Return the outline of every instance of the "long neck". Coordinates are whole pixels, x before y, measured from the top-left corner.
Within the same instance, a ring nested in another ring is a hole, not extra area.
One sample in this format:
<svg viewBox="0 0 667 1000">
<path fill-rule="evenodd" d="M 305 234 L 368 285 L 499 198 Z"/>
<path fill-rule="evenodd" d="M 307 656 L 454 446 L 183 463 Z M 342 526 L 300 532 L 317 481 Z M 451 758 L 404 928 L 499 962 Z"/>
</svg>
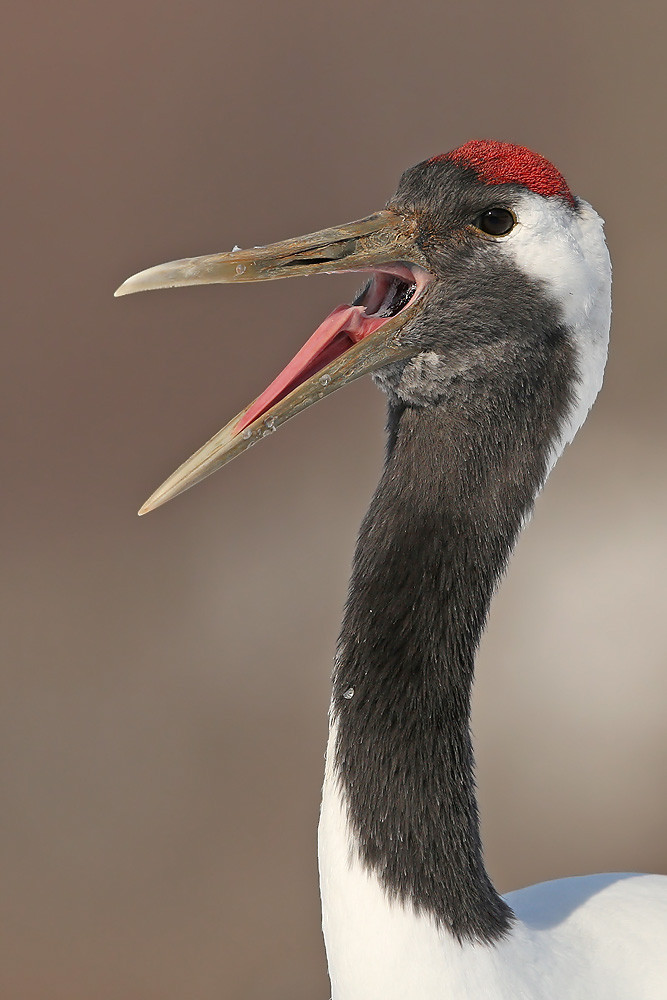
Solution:
<svg viewBox="0 0 667 1000">
<path fill-rule="evenodd" d="M 493 941 L 501 938 L 512 922 L 511 911 L 494 889 L 484 867 L 475 794 L 469 715 L 475 656 L 494 589 L 545 475 L 553 429 L 523 406 L 519 395 L 517 412 L 508 414 L 502 401 L 482 418 L 463 422 L 452 406 L 390 407 L 388 454 L 384 472 L 361 528 L 334 672 L 332 720 L 336 736 L 330 766 L 341 793 L 353 844 L 362 867 L 379 881 L 388 897 L 430 918 L 459 940 Z M 508 394 L 515 409 L 518 394 Z"/>
</svg>

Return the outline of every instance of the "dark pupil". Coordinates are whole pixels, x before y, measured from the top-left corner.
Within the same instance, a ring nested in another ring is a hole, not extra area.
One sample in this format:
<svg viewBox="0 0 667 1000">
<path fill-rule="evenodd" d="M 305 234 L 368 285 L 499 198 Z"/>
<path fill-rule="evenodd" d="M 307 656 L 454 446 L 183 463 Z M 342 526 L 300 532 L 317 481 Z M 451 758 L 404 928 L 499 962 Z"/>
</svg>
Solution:
<svg viewBox="0 0 667 1000">
<path fill-rule="evenodd" d="M 479 228 L 484 232 L 490 235 L 497 236 L 501 236 L 510 232 L 514 224 L 514 217 L 508 210 L 500 208 L 492 208 L 481 215 L 479 222 Z"/>
</svg>

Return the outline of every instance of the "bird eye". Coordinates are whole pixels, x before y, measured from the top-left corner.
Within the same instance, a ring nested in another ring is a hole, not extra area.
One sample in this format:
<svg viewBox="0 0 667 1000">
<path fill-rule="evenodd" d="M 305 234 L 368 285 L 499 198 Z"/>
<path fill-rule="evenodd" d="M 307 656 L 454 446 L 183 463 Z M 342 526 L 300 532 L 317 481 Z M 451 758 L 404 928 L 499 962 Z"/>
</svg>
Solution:
<svg viewBox="0 0 667 1000">
<path fill-rule="evenodd" d="M 516 223 L 516 219 L 512 212 L 503 208 L 496 207 L 483 212 L 477 219 L 475 223 L 476 227 L 486 234 L 495 237 L 507 235 L 513 228 Z"/>
</svg>

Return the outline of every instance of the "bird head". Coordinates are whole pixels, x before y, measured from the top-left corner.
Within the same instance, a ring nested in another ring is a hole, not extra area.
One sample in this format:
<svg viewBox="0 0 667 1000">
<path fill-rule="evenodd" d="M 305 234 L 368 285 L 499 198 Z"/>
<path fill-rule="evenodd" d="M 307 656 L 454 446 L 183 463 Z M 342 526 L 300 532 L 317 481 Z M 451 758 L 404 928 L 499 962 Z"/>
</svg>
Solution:
<svg viewBox="0 0 667 1000">
<path fill-rule="evenodd" d="M 561 365 L 568 411 L 557 415 L 553 444 L 557 453 L 576 434 L 600 388 L 606 358 L 610 313 L 610 266 L 600 219 L 587 202 L 573 196 L 563 176 L 548 160 L 524 147 L 502 142 L 476 140 L 406 170 L 385 209 L 355 222 L 267 246 L 175 261 L 139 272 L 121 285 L 116 295 L 180 285 L 256 281 L 326 272 L 354 271 L 364 274 L 365 284 L 353 302 L 336 307 L 269 387 L 190 458 L 155 492 L 139 513 L 145 513 L 200 481 L 302 410 L 362 374 L 371 373 L 395 406 L 434 407 L 447 400 L 464 409 L 469 419 L 483 421 L 503 385 L 529 394 L 547 380 L 556 355 L 549 349 L 556 334 L 571 363 Z"/>
</svg>

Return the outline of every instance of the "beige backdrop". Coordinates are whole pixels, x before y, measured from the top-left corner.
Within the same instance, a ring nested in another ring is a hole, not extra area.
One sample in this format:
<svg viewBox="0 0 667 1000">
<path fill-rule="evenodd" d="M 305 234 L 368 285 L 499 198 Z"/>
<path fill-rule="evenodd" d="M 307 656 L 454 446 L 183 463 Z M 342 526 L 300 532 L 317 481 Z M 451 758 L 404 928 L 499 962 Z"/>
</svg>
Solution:
<svg viewBox="0 0 667 1000">
<path fill-rule="evenodd" d="M 666 597 L 665 338 L 665 10 L 662 4 L 492 2 L 256 2 L 148 0 L 34 2 L 15 7 L 3 34 L 3 382 L 3 637 L 0 994 L 4 1000 L 324 1000 L 328 995 L 319 925 L 315 841 L 330 667 L 355 532 L 380 468 L 383 443 L 383 400 L 368 380 L 333 396 L 225 470 L 159 512 L 139 521 L 134 511 L 164 476 L 267 383 L 331 307 L 353 291 L 347 277 L 189 290 L 113 300 L 112 290 L 129 273 L 164 259 L 274 240 L 361 216 L 384 205 L 404 167 L 476 136 L 522 141 L 547 154 L 606 218 L 615 267 L 615 333 L 605 392 L 587 426 L 554 473 L 497 601 L 479 665 L 475 717 L 481 803 L 489 867 L 500 888 L 591 870 L 667 870 Z"/>
</svg>

